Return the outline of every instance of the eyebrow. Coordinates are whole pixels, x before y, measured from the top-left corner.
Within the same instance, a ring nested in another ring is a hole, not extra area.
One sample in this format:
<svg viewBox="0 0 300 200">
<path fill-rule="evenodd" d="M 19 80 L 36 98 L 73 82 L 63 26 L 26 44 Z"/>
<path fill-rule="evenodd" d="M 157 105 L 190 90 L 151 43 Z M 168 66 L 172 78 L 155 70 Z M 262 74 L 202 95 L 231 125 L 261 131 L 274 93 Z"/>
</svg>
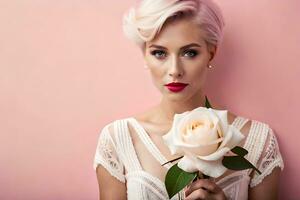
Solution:
<svg viewBox="0 0 300 200">
<path fill-rule="evenodd" d="M 180 48 L 180 50 L 185 49 L 191 47 L 200 47 L 202 46 L 196 43 L 192 43 L 187 45 L 186 45 Z M 168 49 L 166 47 L 154 44 L 153 44 L 149 46 L 149 48 L 152 47 L 160 48 L 161 49 L 166 49 L 164 50 Z"/>
</svg>

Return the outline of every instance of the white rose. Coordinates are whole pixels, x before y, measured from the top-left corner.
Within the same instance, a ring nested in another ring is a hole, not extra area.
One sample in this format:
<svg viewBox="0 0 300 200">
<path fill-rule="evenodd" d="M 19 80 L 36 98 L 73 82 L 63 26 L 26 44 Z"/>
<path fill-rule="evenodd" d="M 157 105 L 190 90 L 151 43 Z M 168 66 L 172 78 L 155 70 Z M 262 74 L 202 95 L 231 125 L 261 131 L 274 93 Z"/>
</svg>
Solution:
<svg viewBox="0 0 300 200">
<path fill-rule="evenodd" d="M 227 169 L 222 164 L 222 160 L 225 154 L 229 152 L 229 151 L 243 140 L 245 136 L 237 129 L 233 126 L 228 124 L 227 116 L 228 110 L 219 110 L 203 107 L 198 107 L 196 109 L 179 114 L 175 114 L 173 124 L 171 129 L 167 134 L 163 136 L 163 140 L 170 150 L 172 155 L 185 155 L 178 163 L 178 167 L 188 172 L 194 172 L 199 171 L 211 177 L 220 177 Z"/>
</svg>

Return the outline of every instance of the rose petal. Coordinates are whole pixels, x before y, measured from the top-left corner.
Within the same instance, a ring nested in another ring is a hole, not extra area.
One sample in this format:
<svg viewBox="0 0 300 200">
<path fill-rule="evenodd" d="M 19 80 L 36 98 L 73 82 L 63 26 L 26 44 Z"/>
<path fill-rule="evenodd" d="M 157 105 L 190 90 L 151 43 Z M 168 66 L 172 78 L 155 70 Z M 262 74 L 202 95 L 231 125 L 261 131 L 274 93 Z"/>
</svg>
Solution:
<svg viewBox="0 0 300 200">
<path fill-rule="evenodd" d="M 228 112 L 227 110 L 223 110 L 211 109 L 216 114 L 220 120 L 221 126 L 223 133 L 226 133 L 228 129 Z"/>
<path fill-rule="evenodd" d="M 227 146 L 227 143 L 231 140 L 233 133 L 232 134 L 232 129 L 228 128 L 228 130 L 224 137 L 223 142 L 220 144 L 219 149 L 223 148 L 223 147 Z"/>
<path fill-rule="evenodd" d="M 198 169 L 192 159 L 187 156 L 184 156 L 178 163 L 178 167 L 187 172 L 191 172 L 190 173 L 198 171 Z"/>
<path fill-rule="evenodd" d="M 207 109 L 202 107 L 199 107 L 193 110 L 183 119 L 182 120 L 183 125 L 184 125 L 190 121 L 192 121 L 202 119 L 204 120 L 207 119 L 210 121 L 211 121 L 209 113 Z"/>
<path fill-rule="evenodd" d="M 222 164 L 222 160 L 212 161 L 206 161 L 198 159 L 199 160 L 196 164 L 197 167 L 199 171 L 200 171 L 204 174 L 208 175 L 208 176 L 216 178 L 222 175 L 227 169 Z"/>
<path fill-rule="evenodd" d="M 186 114 L 190 112 L 191 111 L 186 111 L 186 112 L 179 114 L 175 114 L 171 130 L 169 132 L 162 136 L 164 142 L 168 147 L 172 155 L 177 154 L 181 154 L 184 152 L 180 149 L 179 149 L 177 144 L 179 143 L 181 144 L 182 142 L 177 140 L 176 134 L 174 134 L 176 130 L 175 129 L 178 125 L 178 124 Z"/>
<path fill-rule="evenodd" d="M 215 152 L 209 155 L 205 156 L 196 156 L 200 159 L 208 161 L 214 161 L 220 159 L 229 151 L 230 151 L 230 148 L 226 147 L 222 147 L 224 148 L 219 149 Z"/>
<path fill-rule="evenodd" d="M 201 144 L 207 144 L 218 139 L 219 137 L 218 133 L 215 127 L 212 129 L 208 129 L 204 127 L 202 127 L 194 130 L 193 133 L 188 133 L 187 135 L 183 135 L 182 138 L 183 138 L 183 142 L 191 144 L 196 144 L 194 145 Z"/>
<path fill-rule="evenodd" d="M 173 140 L 172 131 L 169 131 L 168 133 L 162 136 L 164 142 L 168 147 L 172 155 L 174 155 L 177 151 L 177 147 L 173 144 Z"/>
<path fill-rule="evenodd" d="M 227 169 L 222 165 L 222 161 L 221 160 L 211 161 L 206 161 L 193 157 L 188 156 L 184 156 L 178 163 L 178 167 L 184 170 L 184 171 L 191 172 L 201 171 L 204 174 L 208 175 L 208 176 L 216 178 L 222 175 Z"/>
<path fill-rule="evenodd" d="M 185 141 L 183 141 L 182 133 L 181 129 L 187 125 L 190 121 L 196 120 L 202 117 L 198 116 L 200 115 L 195 115 L 193 119 L 192 115 L 191 117 L 191 113 L 189 113 L 185 115 L 185 116 L 181 114 L 180 116 L 176 116 L 174 120 L 173 127 L 176 127 L 172 130 L 174 130 L 173 135 L 173 139 L 174 145 L 179 146 L 184 146 L 195 147 L 195 145 Z M 207 115 L 205 115 L 201 116 L 205 119 L 207 119 Z"/>
<path fill-rule="evenodd" d="M 232 135 L 230 141 L 228 141 L 228 143 L 226 144 L 226 148 L 227 147 L 231 149 L 239 144 L 245 137 L 238 129 L 231 125 L 229 127 L 230 131 L 231 129 Z"/>
<path fill-rule="evenodd" d="M 223 138 L 219 138 L 219 139 L 209 142 L 205 144 L 192 144 L 180 143 L 175 145 L 179 148 L 191 149 L 196 148 L 205 148 L 205 147 L 219 143 L 221 143 L 223 140 Z"/>
<path fill-rule="evenodd" d="M 191 111 L 192 112 L 207 112 L 207 108 L 205 107 L 200 107 L 202 106 L 198 107 Z"/>
<path fill-rule="evenodd" d="M 196 156 L 205 156 L 210 155 L 215 152 L 218 148 L 218 144 L 221 142 L 222 138 L 221 138 L 217 140 L 212 143 L 212 141 L 209 145 L 207 144 L 199 147 L 182 147 L 182 149 L 186 150 L 184 151 L 189 151 L 193 153 Z"/>
<path fill-rule="evenodd" d="M 174 118 L 171 131 L 173 131 L 172 136 L 173 134 L 173 140 L 175 145 L 180 145 L 178 144 L 182 145 L 183 143 L 181 139 L 181 130 L 183 122 L 184 121 L 186 120 L 185 117 L 188 116 L 189 111 L 187 111 L 185 112 L 180 114 L 176 114 L 175 113 Z"/>
<path fill-rule="evenodd" d="M 214 130 L 215 128 L 218 132 L 219 137 L 224 137 L 224 135 L 227 134 L 223 131 L 227 129 L 226 126 L 224 128 L 224 122 L 222 122 L 220 117 L 218 116 L 216 112 L 213 111 L 215 110 L 210 108 L 209 111 L 209 117 L 210 117 L 212 122 L 214 125 Z"/>
</svg>

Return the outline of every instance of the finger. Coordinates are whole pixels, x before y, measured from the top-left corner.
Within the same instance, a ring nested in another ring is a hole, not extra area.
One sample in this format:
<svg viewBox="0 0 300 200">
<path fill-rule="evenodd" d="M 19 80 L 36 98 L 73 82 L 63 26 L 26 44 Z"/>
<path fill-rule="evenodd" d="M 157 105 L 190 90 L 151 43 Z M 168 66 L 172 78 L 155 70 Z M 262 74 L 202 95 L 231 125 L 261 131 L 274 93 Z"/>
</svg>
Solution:
<svg viewBox="0 0 300 200">
<path fill-rule="evenodd" d="M 212 193 L 214 193 L 218 192 L 219 188 L 215 183 L 207 179 L 199 179 L 194 182 L 185 190 L 186 196 L 193 192 L 193 191 L 201 188 L 206 190 Z"/>
<path fill-rule="evenodd" d="M 205 190 L 201 188 L 196 190 L 195 190 L 187 196 L 186 195 L 185 200 L 200 200 L 198 199 L 204 200 L 209 199 L 209 195 L 208 191 Z"/>
</svg>

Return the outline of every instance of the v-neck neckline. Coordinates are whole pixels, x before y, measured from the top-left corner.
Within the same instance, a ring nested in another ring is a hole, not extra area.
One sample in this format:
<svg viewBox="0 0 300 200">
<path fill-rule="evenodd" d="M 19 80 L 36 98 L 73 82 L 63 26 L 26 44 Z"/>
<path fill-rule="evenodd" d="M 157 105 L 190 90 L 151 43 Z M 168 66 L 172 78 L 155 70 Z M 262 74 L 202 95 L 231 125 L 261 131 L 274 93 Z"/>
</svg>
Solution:
<svg viewBox="0 0 300 200">
<path fill-rule="evenodd" d="M 143 143 L 148 142 L 149 142 L 150 146 L 145 144 L 146 146 L 146 147 L 151 154 L 160 164 L 168 162 L 167 158 L 162 154 L 160 150 L 157 146 L 152 139 L 149 134 L 141 124 L 135 117 L 131 117 L 127 118 L 130 119 L 135 123 L 134 128 L 137 129 L 138 133 L 137 133 L 142 141 Z M 238 120 L 239 116 L 236 116 L 233 121 L 228 125 L 232 125 Z M 171 163 L 168 163 L 165 165 L 164 166 L 169 169 L 172 165 Z M 168 133 L 170 130 L 164 134 L 164 135 Z"/>
<path fill-rule="evenodd" d="M 137 119 L 133 117 L 128 118 L 131 119 L 134 123 L 133 125 L 139 137 L 146 147 L 147 149 L 150 153 L 160 164 L 168 162 L 167 158 L 162 154 L 160 150 L 154 142 L 148 133 L 145 129 Z M 163 166 L 167 168 L 169 169 L 172 166 L 170 162 Z M 148 145 L 146 144 L 147 142 L 148 144 Z"/>
</svg>

